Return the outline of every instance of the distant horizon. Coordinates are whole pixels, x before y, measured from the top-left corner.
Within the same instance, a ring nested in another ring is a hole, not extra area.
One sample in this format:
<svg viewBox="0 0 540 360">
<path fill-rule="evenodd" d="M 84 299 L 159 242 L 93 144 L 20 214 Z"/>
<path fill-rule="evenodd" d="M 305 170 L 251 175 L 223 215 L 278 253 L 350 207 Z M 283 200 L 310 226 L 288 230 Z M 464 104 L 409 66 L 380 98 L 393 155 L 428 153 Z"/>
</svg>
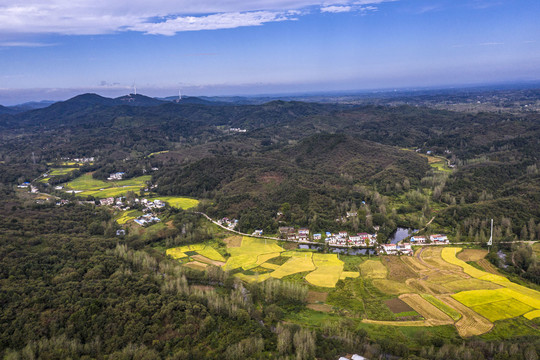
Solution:
<svg viewBox="0 0 540 360">
<path fill-rule="evenodd" d="M 134 85 L 149 96 L 169 96 L 181 91 L 196 96 L 248 96 L 270 94 L 434 87 L 446 87 L 507 82 L 526 82 L 540 79 L 540 23 L 537 18 L 540 11 L 540 2 L 536 0 L 263 0 L 244 1 L 188 0 L 156 0 L 152 2 L 119 0 L 111 2 L 52 0 L 48 2 L 38 1 L 12 0 L 0 7 L 0 102 L 9 105 L 41 99 L 62 100 L 82 92 L 92 92 L 114 97 L 130 92 Z"/>
<path fill-rule="evenodd" d="M 181 92 L 183 97 L 199 97 L 218 98 L 237 97 L 246 98 L 285 97 L 350 96 L 367 94 L 388 93 L 396 92 L 400 93 L 428 91 L 465 90 L 469 89 L 504 90 L 508 88 L 525 89 L 540 88 L 540 79 L 526 81 L 513 81 L 488 83 L 456 84 L 424 86 L 411 86 L 357 89 L 339 89 L 312 91 L 308 90 L 302 91 L 263 92 L 257 93 L 215 93 L 217 94 Z M 18 100 L 16 96 L 17 91 L 12 91 L 15 96 L 12 100 L 4 103 L 0 101 L 0 105 L 8 107 L 12 107 L 22 105 L 29 103 L 52 102 L 62 102 L 83 94 L 94 94 L 108 98 L 116 98 L 133 94 L 133 88 L 118 88 L 105 91 L 102 89 L 20 89 L 27 94 L 35 91 L 35 96 L 25 99 L 25 95 Z M 177 97 L 178 95 L 173 93 L 174 89 L 167 90 L 161 89 L 156 90 L 152 89 L 147 93 L 144 88 L 137 88 L 137 95 L 141 95 L 158 99 Z M 40 97 L 36 94 L 56 94 L 48 98 Z M 5 99 L 5 94 L 0 88 L 0 99 Z M 152 94 L 153 90 L 157 91 Z"/>
</svg>

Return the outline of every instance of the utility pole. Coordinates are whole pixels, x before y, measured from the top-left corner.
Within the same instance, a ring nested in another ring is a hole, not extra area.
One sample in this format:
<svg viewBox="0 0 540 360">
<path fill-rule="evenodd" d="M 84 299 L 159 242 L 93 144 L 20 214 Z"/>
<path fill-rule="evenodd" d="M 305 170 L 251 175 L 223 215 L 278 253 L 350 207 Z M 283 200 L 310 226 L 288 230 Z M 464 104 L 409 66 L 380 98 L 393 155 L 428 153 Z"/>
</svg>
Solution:
<svg viewBox="0 0 540 360">
<path fill-rule="evenodd" d="M 490 237 L 487 244 L 488 246 L 488 253 L 490 250 L 491 245 L 492 247 L 493 237 L 493 219 L 491 219 L 491 230 Z"/>
</svg>

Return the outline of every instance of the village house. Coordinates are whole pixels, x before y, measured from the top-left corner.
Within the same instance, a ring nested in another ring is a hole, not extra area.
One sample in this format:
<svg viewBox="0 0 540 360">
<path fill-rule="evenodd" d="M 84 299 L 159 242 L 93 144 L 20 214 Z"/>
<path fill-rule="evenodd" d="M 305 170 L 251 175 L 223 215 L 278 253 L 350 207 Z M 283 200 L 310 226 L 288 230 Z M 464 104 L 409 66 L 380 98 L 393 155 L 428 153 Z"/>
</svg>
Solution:
<svg viewBox="0 0 540 360">
<path fill-rule="evenodd" d="M 116 173 L 111 173 L 107 180 L 122 180 L 122 179 L 125 174 L 124 172 L 118 172 Z"/>
<path fill-rule="evenodd" d="M 412 236 L 410 240 L 412 242 L 410 243 L 421 244 L 425 244 L 427 242 L 427 238 L 424 236 Z"/>
<path fill-rule="evenodd" d="M 22 184 L 18 185 L 18 188 L 27 188 L 31 185 L 30 184 L 29 182 L 23 182 Z"/>
<path fill-rule="evenodd" d="M 317 234 L 313 234 L 313 239 L 316 240 L 321 240 L 322 238 L 322 234 L 318 233 Z"/>
<path fill-rule="evenodd" d="M 102 199 L 100 201 L 100 205 L 105 206 L 109 205 L 113 205 L 115 200 L 114 197 L 108 197 L 110 198 Z"/>
<path fill-rule="evenodd" d="M 263 231 L 262 229 L 258 229 L 256 230 L 251 234 L 257 236 L 261 236 L 263 235 Z"/>
<path fill-rule="evenodd" d="M 441 234 L 437 234 L 435 235 L 431 235 L 430 238 L 431 242 L 435 244 L 448 244 L 449 242 L 449 241 L 446 235 Z"/>
<path fill-rule="evenodd" d="M 304 228 L 300 228 L 298 231 L 298 235 L 301 236 L 307 236 L 305 237 L 309 236 L 310 231 L 308 230 L 310 229 Z"/>
</svg>

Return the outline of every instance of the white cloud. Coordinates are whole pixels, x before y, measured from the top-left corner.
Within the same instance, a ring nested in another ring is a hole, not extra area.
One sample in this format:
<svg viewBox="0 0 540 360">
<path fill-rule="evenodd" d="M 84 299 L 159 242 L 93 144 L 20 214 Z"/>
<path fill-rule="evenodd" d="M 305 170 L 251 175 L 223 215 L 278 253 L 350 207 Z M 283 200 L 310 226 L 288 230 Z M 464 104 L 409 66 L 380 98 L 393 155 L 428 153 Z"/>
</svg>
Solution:
<svg viewBox="0 0 540 360">
<path fill-rule="evenodd" d="M 270 22 L 296 20 L 303 10 L 313 7 L 320 7 L 321 11 L 332 12 L 347 11 L 394 0 L 253 0 L 248 2 L 239 0 L 179 0 L 175 1 L 165 0 L 51 0 L 0 0 L 0 35 L 52 33 L 81 35 L 90 34 L 103 34 L 121 31 L 137 31 L 153 34 L 171 35 L 181 31 L 208 30 L 260 25 Z"/>
<path fill-rule="evenodd" d="M 321 12 L 338 13 L 345 12 L 349 12 L 353 9 L 352 8 L 351 6 L 338 6 L 332 5 L 334 6 L 329 6 L 321 7 Z"/>
<path fill-rule="evenodd" d="M 43 47 L 54 46 L 58 44 L 49 43 L 31 42 L 11 41 L 8 41 L 4 42 L 0 42 L 0 47 Z"/>
<path fill-rule="evenodd" d="M 291 20 L 295 20 L 296 16 L 288 13 L 265 11 L 241 12 L 213 14 L 206 16 L 181 16 L 169 19 L 162 22 L 156 22 L 152 23 L 148 22 L 138 24 L 127 28 L 128 30 L 139 31 L 149 34 L 170 35 L 175 35 L 177 32 L 188 31 L 228 29 L 246 26 L 258 26 L 270 22 Z"/>
</svg>

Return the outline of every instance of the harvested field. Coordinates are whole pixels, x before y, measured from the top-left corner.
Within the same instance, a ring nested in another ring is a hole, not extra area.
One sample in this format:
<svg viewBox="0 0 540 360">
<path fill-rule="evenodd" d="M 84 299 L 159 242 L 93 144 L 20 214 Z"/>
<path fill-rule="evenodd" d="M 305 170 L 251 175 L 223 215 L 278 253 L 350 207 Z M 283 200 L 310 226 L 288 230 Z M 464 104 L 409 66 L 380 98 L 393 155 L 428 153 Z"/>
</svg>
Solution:
<svg viewBox="0 0 540 360">
<path fill-rule="evenodd" d="M 406 285 L 407 285 L 414 290 L 419 293 L 438 294 L 445 294 L 450 292 L 445 286 L 438 284 L 429 282 L 422 279 L 410 279 L 406 281 Z"/>
<path fill-rule="evenodd" d="M 199 270 L 204 271 L 207 267 L 208 266 L 207 264 L 196 261 L 191 261 L 193 262 L 186 263 L 184 266 L 197 270 Z"/>
<path fill-rule="evenodd" d="M 414 292 L 414 290 L 412 289 L 403 282 L 393 281 L 395 280 L 379 279 L 373 279 L 373 283 L 381 292 L 392 295 L 397 295 Z"/>
<path fill-rule="evenodd" d="M 385 279 L 387 275 L 388 271 L 384 265 L 378 260 L 367 260 L 359 265 L 360 272 L 362 276 L 372 279 Z"/>
<path fill-rule="evenodd" d="M 464 250 L 457 254 L 457 258 L 461 260 L 466 262 L 471 261 L 477 261 L 483 259 L 484 259 L 488 252 L 487 250 L 475 249 L 464 249 Z"/>
<path fill-rule="evenodd" d="M 327 312 L 331 312 L 332 310 L 332 306 L 325 304 L 309 304 L 305 306 L 308 308 L 316 311 Z"/>
<path fill-rule="evenodd" d="M 486 319 L 448 295 L 439 297 L 439 298 L 462 314 L 462 318 L 455 323 L 456 328 L 461 337 L 467 337 L 484 334 L 492 329 L 493 325 L 490 321 Z"/>
<path fill-rule="evenodd" d="M 233 236 L 226 238 L 222 241 L 227 245 L 227 247 L 231 248 L 236 247 L 240 247 L 242 243 L 242 236 Z"/>
<path fill-rule="evenodd" d="M 394 314 L 405 312 L 408 312 L 413 311 L 415 310 L 402 300 L 398 298 L 388 300 L 384 301 L 385 303 Z"/>
<path fill-rule="evenodd" d="M 492 264 L 486 259 L 482 259 L 478 261 L 477 260 L 477 264 L 481 266 L 486 272 L 493 274 L 502 276 L 495 266 Z"/>
<path fill-rule="evenodd" d="M 497 289 L 502 287 L 489 281 L 485 281 L 473 278 L 468 278 L 470 279 L 457 280 L 444 283 L 444 287 L 445 287 L 450 291 L 454 293 L 465 291 L 474 290 L 492 290 Z"/>
<path fill-rule="evenodd" d="M 448 315 L 436 307 L 418 294 L 405 294 L 398 297 L 405 302 L 421 315 L 429 322 L 431 322 L 435 325 L 453 324 L 454 322 Z"/>
<path fill-rule="evenodd" d="M 381 260 L 383 264 L 387 267 L 388 271 L 388 279 L 397 281 L 402 282 L 410 278 L 414 278 L 418 277 L 417 273 L 410 268 L 407 264 L 403 262 L 402 257 L 396 256 L 384 256 Z"/>
<path fill-rule="evenodd" d="M 425 270 L 429 269 L 428 268 L 425 264 L 421 263 L 416 257 L 402 257 L 402 261 L 406 264 L 411 267 L 412 270 L 419 272 Z"/>
<path fill-rule="evenodd" d="M 419 253 L 420 259 L 424 261 L 427 265 L 432 267 L 438 270 L 443 270 L 460 271 L 461 269 L 456 265 L 448 262 L 444 260 L 441 256 L 441 252 L 444 248 L 436 247 L 423 247 Z"/>
<path fill-rule="evenodd" d="M 201 255 L 193 255 L 192 258 L 200 262 L 211 265 L 218 266 L 222 266 L 226 263 L 225 262 L 214 260 L 213 260 Z"/>
<path fill-rule="evenodd" d="M 307 299 L 308 303 L 324 303 L 326 300 L 328 296 L 328 293 L 326 292 L 308 291 L 308 294 Z"/>
</svg>

